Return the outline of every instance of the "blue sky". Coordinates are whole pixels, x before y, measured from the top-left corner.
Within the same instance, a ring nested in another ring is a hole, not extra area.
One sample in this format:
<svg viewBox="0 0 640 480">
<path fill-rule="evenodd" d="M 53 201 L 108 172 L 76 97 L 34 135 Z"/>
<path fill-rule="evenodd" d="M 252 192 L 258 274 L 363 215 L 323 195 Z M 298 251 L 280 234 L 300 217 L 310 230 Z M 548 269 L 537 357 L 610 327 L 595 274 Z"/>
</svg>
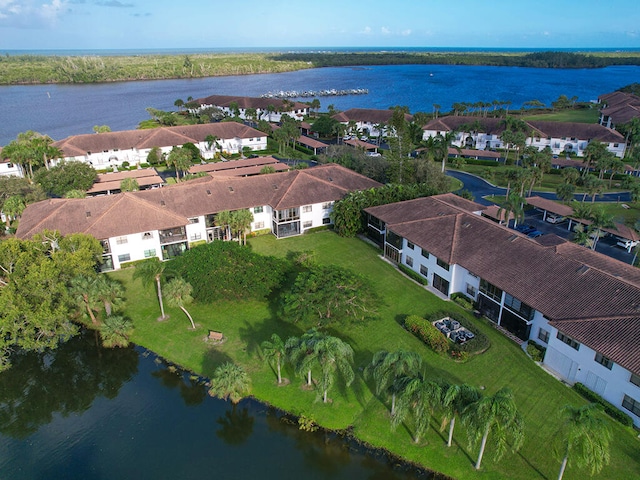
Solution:
<svg viewBox="0 0 640 480">
<path fill-rule="evenodd" d="M 536 1 L 506 0 L 481 1 L 477 0 L 325 0 L 321 1 L 275 0 L 0 0 L 0 50 L 31 49 L 91 49 L 309 47 L 464 47 L 519 48 L 640 48 L 640 7 L 637 0 L 540 0 Z"/>
</svg>

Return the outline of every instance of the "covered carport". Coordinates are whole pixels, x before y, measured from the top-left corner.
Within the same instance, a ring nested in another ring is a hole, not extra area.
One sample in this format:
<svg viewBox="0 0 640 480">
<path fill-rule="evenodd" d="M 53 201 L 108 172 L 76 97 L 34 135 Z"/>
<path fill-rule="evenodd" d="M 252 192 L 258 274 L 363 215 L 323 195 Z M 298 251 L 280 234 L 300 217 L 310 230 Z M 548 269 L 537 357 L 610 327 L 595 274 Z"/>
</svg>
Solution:
<svg viewBox="0 0 640 480">
<path fill-rule="evenodd" d="M 567 205 L 561 204 L 555 201 L 537 196 L 526 198 L 527 205 L 528 204 L 543 212 L 543 216 L 542 220 L 546 221 L 548 215 L 553 214 L 568 218 L 569 222 L 568 230 L 571 230 L 572 224 L 576 220 L 572 218 L 573 212 L 573 208 Z"/>
</svg>

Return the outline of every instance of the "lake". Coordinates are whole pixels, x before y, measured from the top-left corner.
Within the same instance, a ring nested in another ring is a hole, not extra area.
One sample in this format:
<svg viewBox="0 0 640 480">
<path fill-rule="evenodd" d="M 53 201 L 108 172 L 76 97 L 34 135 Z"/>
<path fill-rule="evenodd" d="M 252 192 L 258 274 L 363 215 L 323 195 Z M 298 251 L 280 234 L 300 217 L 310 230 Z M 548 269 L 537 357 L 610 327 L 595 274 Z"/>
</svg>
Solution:
<svg viewBox="0 0 640 480">
<path fill-rule="evenodd" d="M 71 340 L 53 352 L 18 355 L 11 370 L 0 374 L 0 478 L 13 479 L 59 478 L 80 480 L 125 478 L 182 479 L 212 477 L 228 479 L 366 479 L 409 480 L 431 478 L 428 474 L 400 465 L 379 452 L 366 451 L 353 442 L 325 432 L 303 432 L 283 413 L 252 400 L 243 400 L 237 406 L 208 396 L 202 380 L 183 372 L 142 348 L 112 349 L 97 348 L 93 333 L 88 333 Z"/>
<path fill-rule="evenodd" d="M 412 113 L 419 111 L 432 112 L 434 104 L 439 104 L 442 111 L 448 111 L 455 102 L 490 102 L 494 100 L 512 101 L 512 108 L 519 108 L 523 102 L 536 99 L 549 106 L 560 95 L 577 96 L 580 101 L 589 101 L 640 79 L 640 66 L 616 66 L 599 69 L 543 69 L 511 67 L 432 65 L 394 65 L 385 66 L 326 68 L 275 74 L 172 80 L 164 80 L 75 85 L 0 86 L 0 145 L 5 145 L 23 131 L 34 130 L 58 140 L 74 135 L 93 132 L 93 125 L 108 125 L 113 130 L 135 129 L 140 121 L 150 118 L 145 109 L 175 110 L 174 103 L 177 99 L 197 98 L 215 94 L 258 96 L 271 91 L 288 90 L 308 90 L 365 88 L 370 92 L 366 95 L 319 97 L 324 111 L 330 103 L 342 111 L 354 107 L 384 109 L 397 105 L 407 105 Z"/>
</svg>

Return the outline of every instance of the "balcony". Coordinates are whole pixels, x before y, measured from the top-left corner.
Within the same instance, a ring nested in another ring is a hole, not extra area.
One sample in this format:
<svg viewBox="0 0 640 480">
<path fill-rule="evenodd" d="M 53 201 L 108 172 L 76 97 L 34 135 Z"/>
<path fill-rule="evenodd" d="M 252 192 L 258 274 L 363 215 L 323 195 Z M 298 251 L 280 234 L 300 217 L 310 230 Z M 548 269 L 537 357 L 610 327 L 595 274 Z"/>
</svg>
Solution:
<svg viewBox="0 0 640 480">
<path fill-rule="evenodd" d="M 159 237 L 161 245 L 180 242 L 186 240 L 187 238 L 184 227 L 176 227 L 176 228 L 159 231 Z"/>
</svg>

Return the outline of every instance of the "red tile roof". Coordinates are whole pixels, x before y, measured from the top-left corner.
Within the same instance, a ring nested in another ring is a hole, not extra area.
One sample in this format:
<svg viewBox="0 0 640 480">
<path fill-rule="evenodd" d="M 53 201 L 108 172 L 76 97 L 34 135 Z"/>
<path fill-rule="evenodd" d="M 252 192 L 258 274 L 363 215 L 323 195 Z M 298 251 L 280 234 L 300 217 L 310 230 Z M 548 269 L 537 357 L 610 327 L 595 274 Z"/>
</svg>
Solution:
<svg viewBox="0 0 640 480">
<path fill-rule="evenodd" d="M 483 217 L 470 213 L 470 209 L 456 208 L 440 196 L 436 196 L 365 209 L 368 213 L 385 222 L 390 230 L 451 264 L 458 264 L 538 310 L 553 322 L 556 327 L 589 347 L 604 354 L 621 365 L 628 365 L 635 373 L 640 373 L 640 342 L 634 343 L 631 350 L 625 350 L 626 338 L 616 347 L 609 344 L 602 332 L 608 329 L 617 331 L 619 336 L 627 335 L 616 323 L 634 325 L 633 339 L 640 330 L 640 270 L 601 254 L 555 237 L 550 241 L 538 242 Z"/>
</svg>

